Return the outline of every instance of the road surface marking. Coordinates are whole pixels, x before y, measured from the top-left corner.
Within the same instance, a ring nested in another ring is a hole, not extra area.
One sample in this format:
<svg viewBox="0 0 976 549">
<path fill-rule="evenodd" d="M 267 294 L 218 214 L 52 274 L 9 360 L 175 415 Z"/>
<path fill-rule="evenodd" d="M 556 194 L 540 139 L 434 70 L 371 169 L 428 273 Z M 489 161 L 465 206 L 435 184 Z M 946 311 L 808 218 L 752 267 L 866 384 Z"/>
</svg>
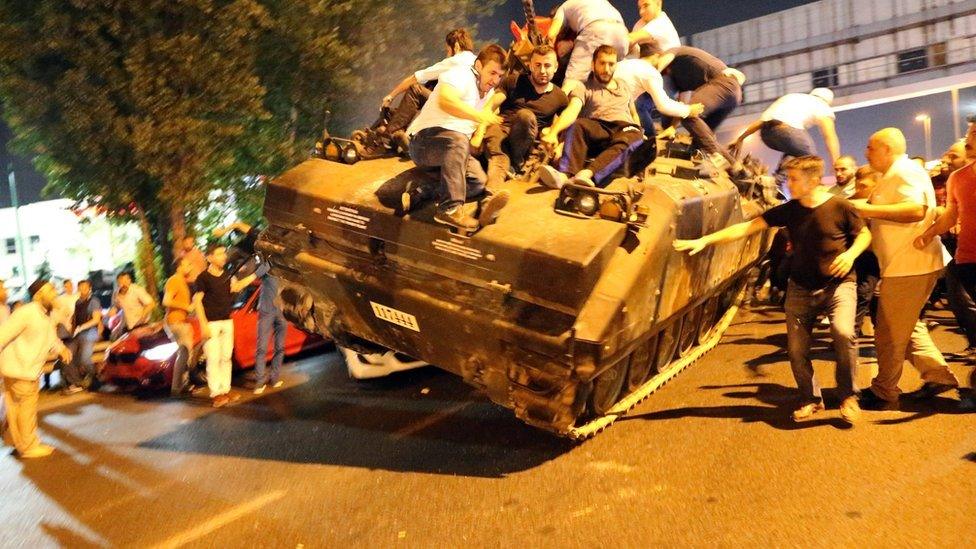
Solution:
<svg viewBox="0 0 976 549">
<path fill-rule="evenodd" d="M 465 402 L 456 405 L 424 418 L 414 423 L 408 425 L 393 433 L 392 436 L 395 439 L 401 439 L 412 435 L 438 423 L 459 412 L 471 403 Z"/>
<path fill-rule="evenodd" d="M 226 511 L 195 527 L 177 534 L 153 546 L 154 549 L 162 549 L 182 546 L 195 541 L 274 501 L 282 498 L 286 493 L 283 489 L 268 493 L 248 502 L 243 503 Z"/>
</svg>

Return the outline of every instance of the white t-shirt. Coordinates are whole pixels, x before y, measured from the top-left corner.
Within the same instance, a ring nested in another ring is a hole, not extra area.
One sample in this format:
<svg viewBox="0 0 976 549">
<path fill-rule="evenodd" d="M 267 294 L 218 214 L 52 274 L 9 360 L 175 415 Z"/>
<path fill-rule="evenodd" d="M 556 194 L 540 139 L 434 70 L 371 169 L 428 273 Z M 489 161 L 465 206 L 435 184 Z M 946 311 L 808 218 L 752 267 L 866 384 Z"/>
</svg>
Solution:
<svg viewBox="0 0 976 549">
<path fill-rule="evenodd" d="M 412 136 L 424 129 L 435 127 L 439 127 L 459 132 L 470 138 L 477 128 L 477 122 L 457 117 L 446 112 L 439 106 L 441 90 L 446 85 L 452 86 L 458 93 L 461 100 L 475 109 L 481 110 L 494 94 L 494 89 L 489 90 L 484 97 L 480 96 L 478 85 L 478 74 L 473 67 L 458 67 L 442 74 L 430 96 L 418 115 L 410 125 L 407 131 L 408 135 Z"/>
<path fill-rule="evenodd" d="M 909 201 L 927 206 L 925 218 L 921 221 L 913 223 L 904 223 L 874 219 L 870 220 L 872 236 L 872 247 L 879 260 L 882 277 L 918 276 L 941 270 L 944 266 L 944 250 L 939 237 L 935 237 L 924 250 L 915 249 L 914 242 L 935 220 L 937 204 L 932 183 L 926 171 L 904 154 L 891 167 L 878 182 L 869 199 L 870 204 L 886 205 Z"/>
<path fill-rule="evenodd" d="M 448 57 L 429 67 L 416 71 L 414 75 L 418 82 L 422 84 L 435 80 L 438 80 L 443 73 L 449 70 L 460 67 L 472 67 L 476 60 L 476 55 L 470 51 L 463 51 L 450 57 Z"/>
<path fill-rule="evenodd" d="M 657 69 L 646 61 L 639 59 L 625 59 L 617 64 L 614 73 L 614 78 L 628 86 L 632 91 L 634 100 L 645 92 L 650 95 L 657 109 L 664 115 L 682 118 L 686 118 L 690 113 L 690 106 L 672 99 L 665 93 L 663 78 Z"/>
<path fill-rule="evenodd" d="M 125 294 L 120 294 L 116 291 L 113 301 L 123 312 L 127 328 L 131 330 L 144 320 L 144 312 L 146 307 L 154 301 L 145 289 L 134 283 L 129 286 Z"/>
<path fill-rule="evenodd" d="M 578 34 L 590 24 L 597 20 L 618 21 L 623 25 L 624 21 L 619 11 L 606 0 L 567 0 L 558 9 L 556 13 L 563 12 L 564 24 Z"/>
<path fill-rule="evenodd" d="M 792 93 L 783 96 L 777 100 L 765 110 L 761 117 L 762 121 L 778 120 L 794 128 L 804 130 L 816 124 L 819 119 L 825 117 L 835 120 L 835 115 L 831 107 L 825 101 L 809 94 L 797 93 Z"/>
<path fill-rule="evenodd" d="M 658 47 L 663 51 L 667 51 L 674 48 L 681 46 L 680 37 L 675 27 L 669 17 L 662 11 L 658 16 L 649 22 L 644 22 L 641 18 L 633 27 L 632 32 L 642 30 L 651 35 L 657 43 Z M 645 40 L 638 43 L 645 43 L 649 41 Z"/>
<path fill-rule="evenodd" d="M 0 325 L 0 372 L 3 376 L 26 380 L 38 380 L 50 352 L 60 347 L 60 343 L 55 332 L 54 323 L 40 304 L 35 301 L 22 306 Z"/>
</svg>

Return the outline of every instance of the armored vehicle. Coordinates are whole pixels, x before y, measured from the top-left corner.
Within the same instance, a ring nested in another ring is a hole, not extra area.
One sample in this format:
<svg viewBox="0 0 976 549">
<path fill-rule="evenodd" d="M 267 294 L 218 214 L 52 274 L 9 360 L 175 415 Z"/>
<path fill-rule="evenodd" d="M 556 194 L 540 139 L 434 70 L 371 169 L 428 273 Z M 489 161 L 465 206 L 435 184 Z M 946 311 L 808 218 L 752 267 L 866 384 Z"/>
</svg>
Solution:
<svg viewBox="0 0 976 549">
<path fill-rule="evenodd" d="M 350 164 L 313 158 L 284 173 L 268 186 L 264 212 L 269 224 L 258 244 L 280 278 L 286 316 L 297 325 L 334 339 L 338 345 L 362 352 L 394 350 L 457 374 L 530 425 L 577 439 L 595 434 L 715 344 L 732 315 L 748 270 L 764 256 L 768 234 L 718 246 L 692 257 L 672 250 L 674 238 L 690 239 L 759 214 L 767 205 L 769 179 L 757 176 L 733 182 L 680 138 L 657 143 L 659 152 L 640 178 L 614 180 L 606 189 L 566 186 L 560 191 L 514 180 L 505 183 L 512 197 L 496 222 L 465 238 L 433 222 L 434 205 L 405 214 L 400 209 L 400 196 L 407 184 L 435 177 L 402 159 L 387 158 Z"/>
</svg>

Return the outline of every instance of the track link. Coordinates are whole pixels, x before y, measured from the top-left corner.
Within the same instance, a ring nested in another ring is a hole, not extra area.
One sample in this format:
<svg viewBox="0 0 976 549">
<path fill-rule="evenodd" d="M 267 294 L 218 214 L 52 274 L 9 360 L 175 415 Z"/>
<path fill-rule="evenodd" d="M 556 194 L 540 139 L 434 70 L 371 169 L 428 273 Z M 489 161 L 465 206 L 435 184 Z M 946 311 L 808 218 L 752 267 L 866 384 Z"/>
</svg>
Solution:
<svg viewBox="0 0 976 549">
<path fill-rule="evenodd" d="M 719 343 L 738 311 L 743 294 L 740 294 L 716 325 L 715 330 L 711 337 L 705 342 L 696 347 L 684 357 L 670 363 L 664 371 L 652 377 L 638 389 L 624 397 L 605 415 L 592 419 L 586 423 L 575 427 L 568 432 L 566 436 L 576 441 L 581 442 L 589 439 L 600 433 L 611 425 L 618 419 L 624 416 L 640 403 L 686 368 L 697 361 Z"/>
</svg>

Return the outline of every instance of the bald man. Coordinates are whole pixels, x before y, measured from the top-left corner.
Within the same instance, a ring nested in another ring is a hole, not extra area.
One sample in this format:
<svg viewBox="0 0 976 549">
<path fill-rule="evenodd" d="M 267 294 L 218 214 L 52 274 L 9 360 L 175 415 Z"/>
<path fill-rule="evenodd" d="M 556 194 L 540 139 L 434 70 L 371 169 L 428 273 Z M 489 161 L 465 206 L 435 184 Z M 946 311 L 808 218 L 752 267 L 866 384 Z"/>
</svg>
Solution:
<svg viewBox="0 0 976 549">
<path fill-rule="evenodd" d="M 855 194 L 856 188 L 856 174 L 858 167 L 854 158 L 848 155 L 843 155 L 834 163 L 835 181 L 835 185 L 828 189 L 831 194 L 846 198 L 850 198 Z"/>
<path fill-rule="evenodd" d="M 881 270 L 881 283 L 875 339 L 879 371 L 869 389 L 862 391 L 861 408 L 877 410 L 898 410 L 900 390 L 898 385 L 906 356 L 920 373 L 925 384 L 910 395 L 914 398 L 930 398 L 958 387 L 958 382 L 948 368 L 944 358 L 932 341 L 924 322 L 919 321 L 919 316 L 943 269 L 943 248 L 938 236 L 923 241 L 919 239 L 934 222 L 936 214 L 936 204 L 933 186 L 926 171 L 906 155 L 907 146 L 902 131 L 888 127 L 872 135 L 866 148 L 866 156 L 872 168 L 882 174 L 869 199 L 851 201 L 863 217 L 870 220 L 873 248 L 878 258 Z"/>
</svg>

